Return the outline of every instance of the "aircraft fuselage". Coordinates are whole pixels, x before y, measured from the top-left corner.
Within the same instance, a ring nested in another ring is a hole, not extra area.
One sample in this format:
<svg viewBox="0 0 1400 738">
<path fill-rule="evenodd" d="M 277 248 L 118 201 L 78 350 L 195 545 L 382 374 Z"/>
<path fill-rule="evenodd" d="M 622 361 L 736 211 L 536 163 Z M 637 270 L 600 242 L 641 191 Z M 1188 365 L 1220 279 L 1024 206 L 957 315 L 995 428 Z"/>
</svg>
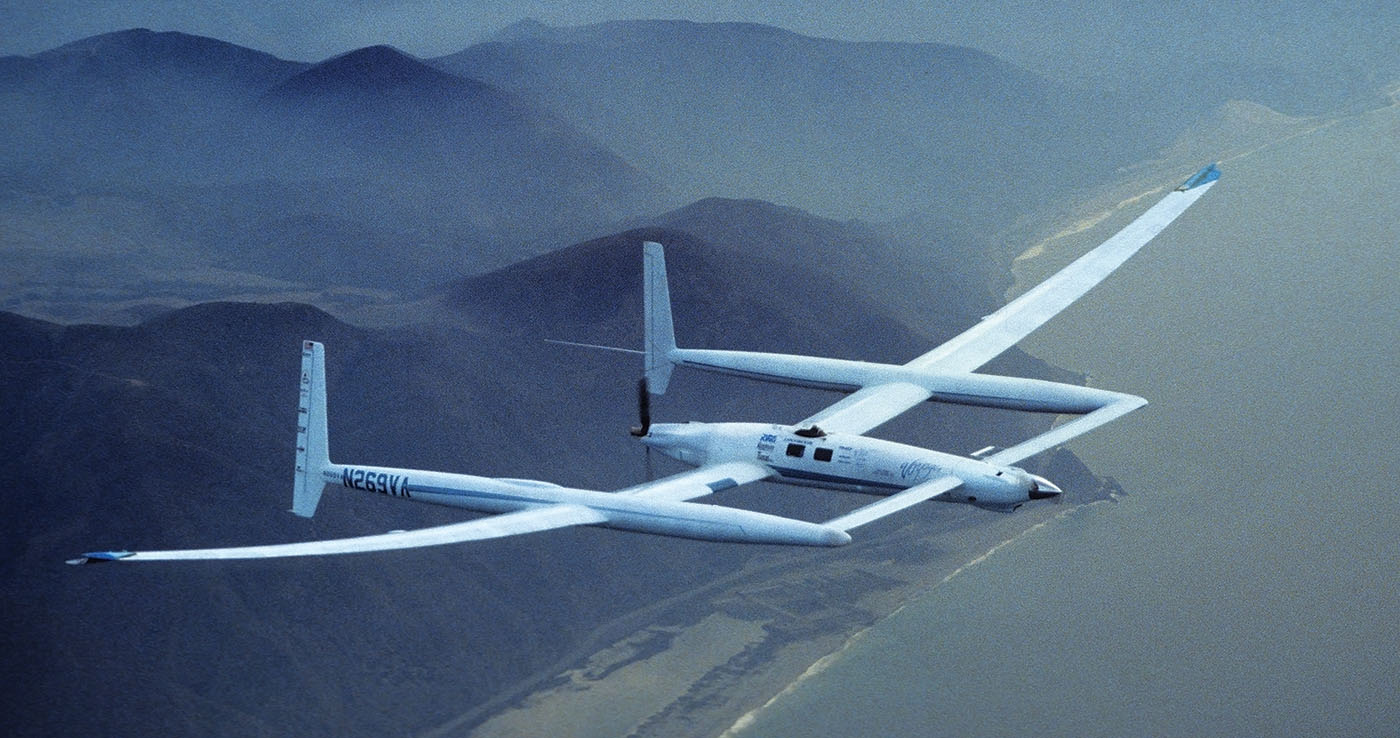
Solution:
<svg viewBox="0 0 1400 738">
<path fill-rule="evenodd" d="M 998 510 L 1009 510 L 1029 500 L 1052 496 L 1060 491 L 1046 481 L 1016 467 L 1002 467 L 976 459 L 859 435 L 838 434 L 802 435 L 797 427 L 774 424 L 748 423 L 653 424 L 642 442 L 684 463 L 698 466 L 729 461 L 757 461 L 775 472 L 769 481 L 882 495 L 893 494 L 948 474 L 960 478 L 964 484 L 938 499 L 963 502 Z"/>
</svg>

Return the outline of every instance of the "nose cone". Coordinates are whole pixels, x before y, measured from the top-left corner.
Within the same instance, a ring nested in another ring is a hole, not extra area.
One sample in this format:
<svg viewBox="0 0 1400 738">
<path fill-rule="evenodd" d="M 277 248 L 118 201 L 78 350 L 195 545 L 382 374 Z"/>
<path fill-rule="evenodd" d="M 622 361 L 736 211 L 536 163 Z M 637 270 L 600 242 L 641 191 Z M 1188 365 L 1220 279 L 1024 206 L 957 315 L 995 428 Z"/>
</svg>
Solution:
<svg viewBox="0 0 1400 738">
<path fill-rule="evenodd" d="M 1062 494 L 1062 490 L 1047 479 L 1038 475 L 1031 475 L 1032 485 L 1029 491 L 1029 499 L 1034 500 L 1053 498 Z"/>
</svg>

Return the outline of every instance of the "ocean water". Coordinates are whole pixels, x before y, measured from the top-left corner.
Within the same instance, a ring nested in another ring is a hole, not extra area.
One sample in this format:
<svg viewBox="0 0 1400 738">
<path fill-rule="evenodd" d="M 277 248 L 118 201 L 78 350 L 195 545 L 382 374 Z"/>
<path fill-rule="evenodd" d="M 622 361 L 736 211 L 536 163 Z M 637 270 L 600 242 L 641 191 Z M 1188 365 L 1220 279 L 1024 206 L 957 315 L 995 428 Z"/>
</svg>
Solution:
<svg viewBox="0 0 1400 738">
<path fill-rule="evenodd" d="M 1033 337 L 1027 348 L 1056 364 L 1091 372 L 1091 383 L 1146 395 L 1153 404 L 1072 444 L 1095 471 L 1114 476 L 1132 493 L 1119 501 L 1075 509 L 1011 542 L 860 636 L 731 731 L 741 736 L 854 735 L 985 736 L 1024 735 L 1081 736 L 1400 735 L 1400 206 L 1400 115 L 1392 108 L 1344 120 L 1222 163 L 1223 179 L 1197 206 L 1104 285 Z M 1073 257 L 1112 233 L 1107 225 L 1053 246 Z"/>
</svg>

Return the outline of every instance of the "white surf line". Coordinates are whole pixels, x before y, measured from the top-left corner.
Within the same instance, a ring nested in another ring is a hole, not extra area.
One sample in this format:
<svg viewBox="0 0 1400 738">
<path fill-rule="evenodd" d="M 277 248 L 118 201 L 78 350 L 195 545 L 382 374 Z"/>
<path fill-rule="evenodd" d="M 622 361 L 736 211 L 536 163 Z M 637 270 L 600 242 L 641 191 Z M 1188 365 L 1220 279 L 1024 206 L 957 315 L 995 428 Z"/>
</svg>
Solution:
<svg viewBox="0 0 1400 738">
<path fill-rule="evenodd" d="M 836 650 L 817 660 L 785 688 L 758 707 L 739 717 L 730 727 L 720 734 L 719 738 L 735 738 L 755 722 L 759 714 L 788 695 L 794 693 L 808 680 L 821 674 L 871 631 L 885 621 L 898 615 L 912 604 L 925 600 L 945 584 L 969 569 L 985 561 L 1008 545 L 1054 522 L 1080 511 L 1102 504 L 1118 502 L 1118 495 L 1111 494 L 1108 499 L 1076 505 L 1030 527 L 992 547 L 982 554 L 955 569 L 936 584 L 900 606 L 874 624 L 853 634 Z"/>
<path fill-rule="evenodd" d="M 1045 253 L 1047 246 L 1053 242 L 1092 229 L 1126 207 L 1143 199 L 1163 191 L 1165 187 L 1159 186 L 1121 201 L 1105 210 L 1081 219 L 1073 224 L 1031 246 L 1014 258 L 1012 263 L 1029 259 L 1033 259 Z"/>
<path fill-rule="evenodd" d="M 1165 187 L 1159 186 L 1121 201 L 1103 210 L 1085 217 L 1032 245 L 1013 258 L 1013 263 L 1036 258 L 1045 254 L 1049 245 L 1059 240 L 1090 230 L 1134 203 L 1163 191 Z M 1219 159 L 1218 163 L 1222 165 L 1235 161 L 1248 158 L 1260 152 L 1299 137 L 1306 136 L 1334 125 L 1345 118 L 1318 119 L 1311 125 L 1306 125 L 1279 138 L 1264 141 L 1255 146 Z M 1390 92 L 1391 107 L 1400 107 L 1400 85 Z M 1307 122 L 1307 118 L 1299 118 L 1300 125 Z"/>
</svg>

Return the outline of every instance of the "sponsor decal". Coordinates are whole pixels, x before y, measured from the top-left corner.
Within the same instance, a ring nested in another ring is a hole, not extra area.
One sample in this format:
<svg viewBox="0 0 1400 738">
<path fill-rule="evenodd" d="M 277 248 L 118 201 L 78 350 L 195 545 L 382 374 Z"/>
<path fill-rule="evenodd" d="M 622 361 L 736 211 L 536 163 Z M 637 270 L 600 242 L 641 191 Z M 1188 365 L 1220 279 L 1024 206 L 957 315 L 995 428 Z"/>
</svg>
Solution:
<svg viewBox="0 0 1400 738">
<path fill-rule="evenodd" d="M 928 480 L 935 476 L 939 471 L 939 467 L 931 463 L 916 461 L 910 461 L 900 465 L 900 475 L 901 479 L 914 483 L 920 483 Z"/>
</svg>

